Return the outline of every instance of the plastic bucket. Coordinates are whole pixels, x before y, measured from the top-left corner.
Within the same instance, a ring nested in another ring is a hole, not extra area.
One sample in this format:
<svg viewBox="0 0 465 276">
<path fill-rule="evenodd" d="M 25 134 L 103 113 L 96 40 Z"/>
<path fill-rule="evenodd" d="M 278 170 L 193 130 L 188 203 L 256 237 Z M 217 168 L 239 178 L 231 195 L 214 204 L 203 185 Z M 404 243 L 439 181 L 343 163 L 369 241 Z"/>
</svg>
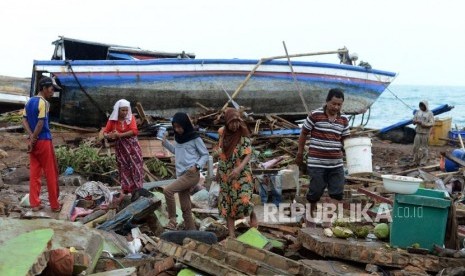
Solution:
<svg viewBox="0 0 465 276">
<path fill-rule="evenodd" d="M 355 138 L 349 138 L 344 140 L 344 147 L 346 155 L 346 160 L 348 172 L 349 175 L 371 173 L 373 172 L 372 165 L 371 138 L 365 137 L 357 137 Z"/>
<path fill-rule="evenodd" d="M 459 167 L 456 163 L 446 158 L 445 161 L 445 171 L 448 172 L 458 171 Z M 465 161 L 465 150 L 461 149 L 454 149 L 452 152 L 452 156 L 456 157 L 461 160 Z"/>
</svg>

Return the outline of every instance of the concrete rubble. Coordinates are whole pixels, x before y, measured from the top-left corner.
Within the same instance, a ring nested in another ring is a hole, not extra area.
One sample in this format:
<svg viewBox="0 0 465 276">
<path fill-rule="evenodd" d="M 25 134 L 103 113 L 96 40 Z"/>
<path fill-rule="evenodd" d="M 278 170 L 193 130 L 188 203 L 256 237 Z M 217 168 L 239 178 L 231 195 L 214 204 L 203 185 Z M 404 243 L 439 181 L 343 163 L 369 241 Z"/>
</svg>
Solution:
<svg viewBox="0 0 465 276">
<path fill-rule="evenodd" d="M 437 188 L 440 181 L 449 192 L 456 207 L 454 221 L 457 226 L 448 232 L 448 239 L 452 235 L 462 242 L 465 235 L 465 213 L 462 196 L 465 161 L 455 160 L 459 167 L 457 171 L 445 173 L 439 170 L 439 160 L 433 160 L 427 167 L 411 168 L 395 146 L 376 149 L 373 158 L 375 170 L 372 174 L 346 176 L 345 200 L 340 211 L 344 215 L 350 214 L 352 204 L 371 204 L 364 217 L 352 223 L 352 227 L 367 226 L 370 234 L 362 238 L 352 235 L 346 238 L 325 235 L 325 227 L 320 223 L 310 228 L 303 213 L 293 213 L 292 208 L 306 204 L 305 194 L 308 187 L 308 179 L 293 162 L 296 151 L 296 135 L 255 136 L 254 147 L 258 156 L 253 167 L 257 188 L 253 199 L 259 222 L 257 229 L 250 227 L 247 220 L 237 220 L 236 225 L 237 239 L 228 238 L 224 220 L 219 215 L 216 206 L 218 192 L 212 169 L 207 169 L 203 179 L 192 193 L 193 211 L 199 231 L 182 231 L 182 215 L 177 207 L 179 231 L 166 232 L 166 206 L 162 192 L 164 186 L 172 182 L 174 170 L 172 158 L 153 137 L 154 125 L 167 125 L 146 117 L 141 128 L 141 144 L 147 167 L 145 187 L 132 196 L 120 196 L 113 171 L 101 174 L 98 179 L 75 173 L 60 176 L 62 209 L 60 213 L 52 213 L 48 207 L 38 212 L 32 212 L 28 206 L 28 169 L 18 163 L 5 163 L 0 180 L 0 256 L 10 249 L 12 239 L 36 234 L 43 229 L 48 229 L 50 237 L 42 239 L 40 244 L 32 244 L 16 243 L 28 254 L 15 256 L 30 275 L 37 275 L 52 265 L 50 257 L 53 250 L 63 250 L 74 262 L 66 267 L 73 270 L 72 275 L 171 275 L 195 272 L 200 275 L 458 275 L 465 270 L 465 260 L 460 253 L 461 246 L 452 251 L 431 252 L 391 246 L 389 240 L 382 240 L 373 235 L 374 219 L 382 212 L 391 213 L 395 202 L 395 195 L 384 188 L 381 174 L 408 175 L 424 179 L 425 188 Z M 74 130 L 65 134 L 58 132 L 54 133 L 54 139 L 60 145 L 72 146 L 77 140 L 79 144 L 95 141 L 96 133 L 81 133 Z M 216 140 L 207 134 L 217 115 L 216 111 L 208 110 L 192 120 L 207 130 L 202 136 L 210 150 Z M 267 126 L 276 129 L 292 129 L 297 125 L 277 116 L 269 116 L 256 123 L 255 132 Z M 270 221 L 270 210 L 279 205 L 284 220 Z M 82 187 L 91 186 L 100 193 L 82 196 Z M 112 149 L 100 148 L 99 155 L 111 156 Z M 322 199 L 322 203 L 330 203 L 326 193 Z M 42 192 L 41 199 L 47 203 L 46 191 Z M 8 133 L 10 138 L 20 134 Z"/>
</svg>

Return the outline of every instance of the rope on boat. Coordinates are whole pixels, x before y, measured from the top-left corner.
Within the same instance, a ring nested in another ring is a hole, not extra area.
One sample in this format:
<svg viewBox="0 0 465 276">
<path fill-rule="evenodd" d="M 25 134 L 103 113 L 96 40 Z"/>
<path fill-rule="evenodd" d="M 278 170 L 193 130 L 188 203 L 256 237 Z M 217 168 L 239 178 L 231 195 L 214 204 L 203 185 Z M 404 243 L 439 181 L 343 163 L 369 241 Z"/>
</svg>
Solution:
<svg viewBox="0 0 465 276">
<path fill-rule="evenodd" d="M 65 60 L 65 64 L 66 64 L 68 68 L 71 72 L 74 78 L 82 92 L 86 95 L 91 102 L 91 103 L 95 105 L 98 110 L 103 117 L 105 122 L 107 119 L 107 115 L 101 108 L 98 104 L 87 92 L 83 87 L 77 77 L 69 61 L 67 60 Z"/>
<path fill-rule="evenodd" d="M 413 111 L 416 110 L 410 106 L 401 99 L 393 92 L 389 89 L 387 85 L 386 85 L 385 89 L 389 91 L 394 97 L 402 103 L 408 108 Z M 378 80 L 379 81 L 381 82 L 381 79 L 380 78 L 376 73 L 375 76 Z"/>
<path fill-rule="evenodd" d="M 397 99 L 401 102 L 408 108 L 413 111 L 415 109 L 413 108 L 406 103 L 401 99 L 393 92 L 388 88 L 386 87 L 387 90 Z"/>
</svg>

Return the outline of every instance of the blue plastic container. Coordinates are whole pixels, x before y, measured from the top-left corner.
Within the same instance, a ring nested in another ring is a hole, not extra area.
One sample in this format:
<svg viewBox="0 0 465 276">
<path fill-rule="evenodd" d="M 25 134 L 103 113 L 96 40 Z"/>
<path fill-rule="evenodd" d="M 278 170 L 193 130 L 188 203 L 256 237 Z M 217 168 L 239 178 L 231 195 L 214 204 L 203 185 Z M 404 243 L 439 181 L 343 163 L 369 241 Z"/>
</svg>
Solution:
<svg viewBox="0 0 465 276">
<path fill-rule="evenodd" d="M 464 141 L 465 139 L 465 131 L 460 131 L 452 130 L 448 132 L 449 139 L 459 139 L 458 137 L 460 133 L 460 135 Z"/>
<path fill-rule="evenodd" d="M 445 159 L 445 171 L 448 172 L 458 171 L 459 167 L 456 163 L 446 158 Z M 457 158 L 462 160 L 465 161 L 465 150 L 461 149 L 456 149 L 452 151 L 452 156 L 457 157 Z"/>
</svg>

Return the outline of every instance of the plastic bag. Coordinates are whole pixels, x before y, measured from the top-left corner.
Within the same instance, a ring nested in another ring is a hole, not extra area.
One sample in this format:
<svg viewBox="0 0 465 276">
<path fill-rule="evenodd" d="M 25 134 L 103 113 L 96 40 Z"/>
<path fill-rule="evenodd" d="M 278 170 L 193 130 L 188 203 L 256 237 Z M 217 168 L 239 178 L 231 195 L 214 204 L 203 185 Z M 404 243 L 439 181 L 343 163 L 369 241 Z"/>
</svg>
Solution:
<svg viewBox="0 0 465 276">
<path fill-rule="evenodd" d="M 220 187 L 218 183 L 216 182 L 212 182 L 209 193 L 208 201 L 208 205 L 210 208 L 214 208 L 218 206 L 218 200 Z"/>
</svg>

